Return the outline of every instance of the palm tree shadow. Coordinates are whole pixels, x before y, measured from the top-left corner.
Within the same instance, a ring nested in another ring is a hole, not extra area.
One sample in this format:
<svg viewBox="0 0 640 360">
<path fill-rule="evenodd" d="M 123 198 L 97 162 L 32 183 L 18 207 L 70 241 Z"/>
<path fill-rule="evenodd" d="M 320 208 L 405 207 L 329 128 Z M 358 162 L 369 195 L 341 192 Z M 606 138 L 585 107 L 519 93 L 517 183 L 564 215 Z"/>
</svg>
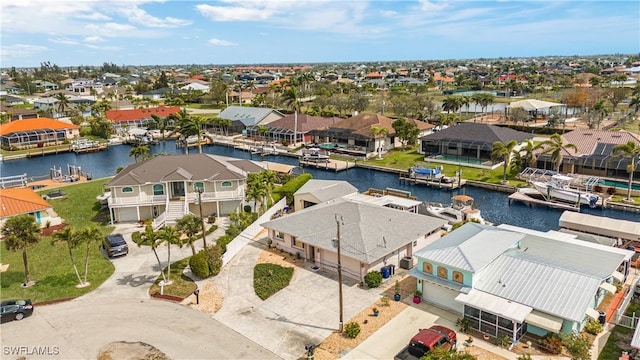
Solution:
<svg viewBox="0 0 640 360">
<path fill-rule="evenodd" d="M 119 285 L 128 285 L 132 287 L 137 287 L 145 285 L 149 285 L 153 284 L 157 277 L 158 276 L 152 275 L 136 275 L 130 274 L 117 279 L 116 282 Z"/>
</svg>

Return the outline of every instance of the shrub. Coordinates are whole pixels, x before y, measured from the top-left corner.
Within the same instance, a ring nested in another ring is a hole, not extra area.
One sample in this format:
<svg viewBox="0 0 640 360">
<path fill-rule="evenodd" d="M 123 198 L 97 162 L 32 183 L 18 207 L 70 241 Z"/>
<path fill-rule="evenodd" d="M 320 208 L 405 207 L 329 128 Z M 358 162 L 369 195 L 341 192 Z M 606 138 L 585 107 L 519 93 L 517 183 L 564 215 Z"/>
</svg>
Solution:
<svg viewBox="0 0 640 360">
<path fill-rule="evenodd" d="M 252 209 L 251 205 L 245 205 L 243 209 L 244 209 L 244 212 L 249 213 L 253 212 L 252 211 Z"/>
<path fill-rule="evenodd" d="M 308 173 L 304 173 L 294 178 L 275 190 L 275 192 L 280 194 L 282 196 L 287 198 L 287 201 L 290 205 L 294 199 L 293 194 L 300 188 L 309 180 L 312 178 L 312 175 Z"/>
<path fill-rule="evenodd" d="M 547 333 L 540 341 L 540 345 L 548 352 L 555 355 L 560 354 L 562 350 L 562 339 L 555 334 L 551 333 Z"/>
<path fill-rule="evenodd" d="M 608 195 L 612 195 L 616 194 L 616 188 L 614 187 L 611 187 L 607 188 L 607 193 Z"/>
<path fill-rule="evenodd" d="M 133 242 L 137 244 L 141 243 L 141 235 L 139 231 L 136 231 L 131 234 Z"/>
<path fill-rule="evenodd" d="M 462 318 L 458 318 L 456 321 L 456 325 L 461 332 L 465 333 L 470 329 L 471 323 L 470 319 L 464 317 Z"/>
<path fill-rule="evenodd" d="M 223 264 L 222 257 L 223 253 L 221 248 L 218 244 L 208 247 L 206 251 L 207 257 L 206 257 L 208 268 L 210 275 L 214 276 L 219 274 Z"/>
<path fill-rule="evenodd" d="M 357 337 L 361 330 L 359 323 L 354 321 L 351 321 L 345 325 L 344 330 L 345 334 L 350 338 L 355 338 Z"/>
<path fill-rule="evenodd" d="M 216 217 L 214 216 L 209 216 L 207 220 L 208 223 L 210 224 L 214 224 L 216 220 Z"/>
<path fill-rule="evenodd" d="M 219 246 L 222 253 L 225 253 L 226 251 L 227 244 L 229 244 L 235 237 L 228 234 L 225 234 L 216 240 L 216 245 Z"/>
<path fill-rule="evenodd" d="M 372 271 L 368 273 L 367 273 L 364 278 L 365 282 L 369 288 L 376 288 L 380 286 L 382 282 L 382 275 L 380 272 L 376 271 Z"/>
<path fill-rule="evenodd" d="M 524 354 L 519 356 L 518 355 L 517 360 L 532 360 L 531 355 L 528 354 Z"/>
<path fill-rule="evenodd" d="M 264 300 L 287 286 L 288 286 L 293 275 L 294 269 L 291 267 L 283 267 L 276 264 L 264 263 L 262 264 L 257 264 L 254 268 L 254 290 L 257 296 Z"/>
<path fill-rule="evenodd" d="M 202 250 L 191 257 L 189 261 L 189 265 L 192 273 L 200 278 L 208 278 L 211 274 L 209 268 L 207 257 L 208 257 L 207 253 L 203 250 Z"/>
<path fill-rule="evenodd" d="M 496 344 L 501 347 L 505 348 L 509 346 L 511 343 L 511 337 L 507 335 L 500 335 L 496 340 Z"/>
<path fill-rule="evenodd" d="M 599 334 L 603 329 L 602 323 L 601 325 L 600 322 L 595 320 L 590 320 L 585 326 L 585 331 L 588 333 L 595 335 Z"/>
<path fill-rule="evenodd" d="M 389 298 L 385 297 L 384 296 L 381 300 L 381 304 L 386 307 L 390 306 L 390 302 Z"/>
<path fill-rule="evenodd" d="M 571 333 L 565 335 L 562 341 L 567 350 L 571 355 L 571 359 L 576 360 L 590 360 L 591 358 L 590 349 L 592 345 L 590 341 L 586 335 L 580 334 Z"/>
</svg>

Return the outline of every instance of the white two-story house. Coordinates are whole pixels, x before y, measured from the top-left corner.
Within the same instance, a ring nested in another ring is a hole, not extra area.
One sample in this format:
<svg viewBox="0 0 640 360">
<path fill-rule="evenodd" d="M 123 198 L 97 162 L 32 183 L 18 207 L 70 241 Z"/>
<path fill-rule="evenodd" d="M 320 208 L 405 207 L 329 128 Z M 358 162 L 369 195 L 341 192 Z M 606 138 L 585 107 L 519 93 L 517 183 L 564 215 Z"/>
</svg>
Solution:
<svg viewBox="0 0 640 360">
<path fill-rule="evenodd" d="M 252 161 L 230 158 L 207 154 L 157 156 L 149 160 L 130 165 L 124 169 L 107 184 L 111 192 L 108 202 L 112 223 L 119 222 L 144 221 L 152 218 L 154 228 L 175 224 L 176 220 L 189 213 L 200 216 L 200 204 L 203 216 L 228 214 L 242 207 L 245 197 L 245 181 L 248 173 L 263 171 L 261 165 Z"/>
</svg>

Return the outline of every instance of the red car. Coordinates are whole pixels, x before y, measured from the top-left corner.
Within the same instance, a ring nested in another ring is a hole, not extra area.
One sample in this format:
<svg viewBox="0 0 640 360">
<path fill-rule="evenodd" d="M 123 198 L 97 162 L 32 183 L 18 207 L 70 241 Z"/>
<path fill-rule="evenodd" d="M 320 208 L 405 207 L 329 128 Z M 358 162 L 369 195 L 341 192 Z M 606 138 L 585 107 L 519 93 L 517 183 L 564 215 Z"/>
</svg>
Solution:
<svg viewBox="0 0 640 360">
<path fill-rule="evenodd" d="M 438 325 L 434 325 L 428 329 L 420 329 L 418 333 L 412 338 L 409 344 L 400 352 L 395 356 L 395 360 L 410 360 L 419 359 L 435 348 L 443 348 L 449 350 L 455 350 L 457 342 L 457 336 L 454 330 Z"/>
</svg>

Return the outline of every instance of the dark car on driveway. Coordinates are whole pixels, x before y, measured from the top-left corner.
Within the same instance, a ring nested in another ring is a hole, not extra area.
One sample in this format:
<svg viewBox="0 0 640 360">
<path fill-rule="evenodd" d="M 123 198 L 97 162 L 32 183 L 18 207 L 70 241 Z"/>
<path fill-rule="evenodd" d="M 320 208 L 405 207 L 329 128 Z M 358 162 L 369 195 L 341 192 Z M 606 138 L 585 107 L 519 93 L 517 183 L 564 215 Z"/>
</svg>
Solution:
<svg viewBox="0 0 640 360">
<path fill-rule="evenodd" d="M 113 234 L 104 238 L 103 247 L 107 253 L 108 257 L 123 256 L 128 254 L 128 246 L 124 238 L 121 234 Z"/>
<path fill-rule="evenodd" d="M 25 317 L 32 315 L 33 311 L 33 306 L 30 299 L 17 299 L 13 300 L 6 300 L 1 302 L 0 311 L 0 322 L 3 323 L 10 321 L 17 320 L 21 320 Z"/>
</svg>

